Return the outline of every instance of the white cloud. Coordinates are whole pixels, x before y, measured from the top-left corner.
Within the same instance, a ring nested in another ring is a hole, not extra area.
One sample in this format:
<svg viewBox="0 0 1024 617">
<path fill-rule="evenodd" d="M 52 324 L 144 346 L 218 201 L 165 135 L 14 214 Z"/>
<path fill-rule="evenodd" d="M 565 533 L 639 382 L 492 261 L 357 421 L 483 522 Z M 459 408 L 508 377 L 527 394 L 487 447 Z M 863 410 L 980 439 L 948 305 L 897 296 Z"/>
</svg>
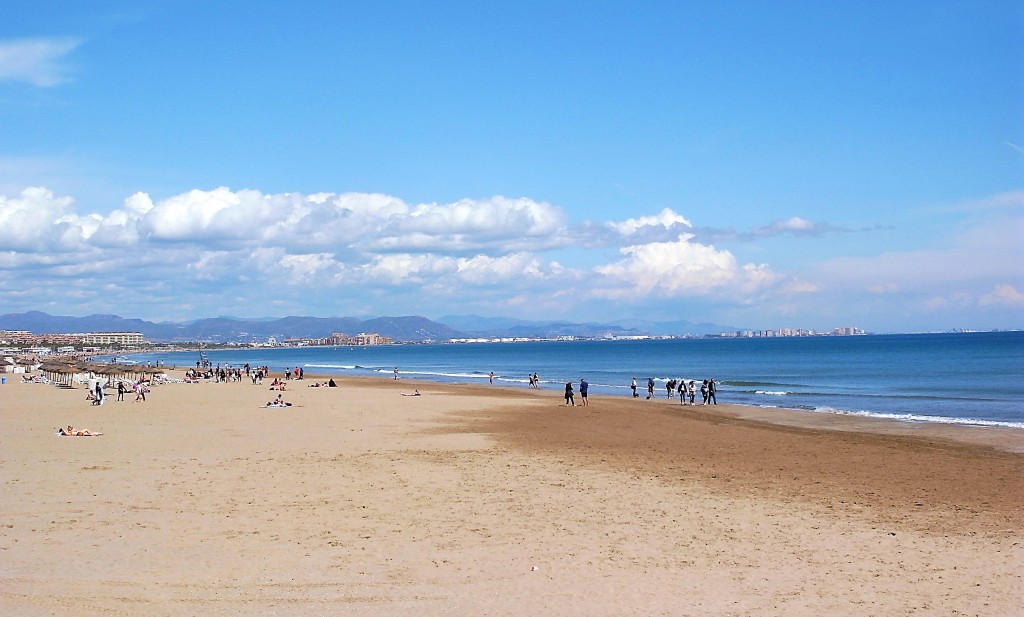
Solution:
<svg viewBox="0 0 1024 617">
<path fill-rule="evenodd" d="M 464 200 L 451 204 L 423 204 L 411 206 L 396 198 L 379 194 L 289 194 L 267 195 L 252 190 L 234 191 L 221 187 L 210 191 L 193 190 L 152 204 L 145 194 L 135 195 L 124 211 L 134 210 L 139 216 L 139 232 L 156 240 L 176 242 L 200 241 L 229 246 L 256 242 L 296 248 L 320 247 L 334 249 L 340 244 L 355 250 L 374 252 L 458 252 L 527 250 L 548 247 L 564 242 L 565 213 L 550 204 L 524 199 L 492 198 L 485 200 Z"/>
<path fill-rule="evenodd" d="M 281 258 L 279 263 L 287 273 L 281 279 L 292 284 L 305 284 L 314 282 L 319 274 L 324 271 L 336 270 L 337 265 L 333 259 L 333 255 L 320 253 L 318 254 L 286 255 Z"/>
<path fill-rule="evenodd" d="M 73 200 L 68 197 L 55 197 L 51 191 L 40 187 L 25 188 L 17 198 L 9 198 L 0 194 L 0 250 L 13 250 L 29 252 L 45 252 L 61 250 L 69 243 L 74 243 L 77 235 L 82 235 L 80 220 L 73 212 Z"/>
<path fill-rule="evenodd" d="M 453 272 L 456 268 L 456 260 L 450 257 L 423 254 L 419 255 L 409 254 L 387 254 L 374 257 L 371 262 L 362 267 L 363 274 L 371 281 L 379 281 L 392 284 L 421 283 L 425 282 L 428 277 L 432 277 Z"/>
<path fill-rule="evenodd" d="M 914 315 L 927 311 L 1019 312 L 1024 287 L 1021 209 L 1011 197 L 995 198 L 986 218 L 968 227 L 950 227 L 950 241 L 936 248 L 828 260 L 808 276 L 783 275 L 765 263 L 745 263 L 737 254 L 698 240 L 689 221 L 671 210 L 618 222 L 596 222 L 572 226 L 563 210 L 546 202 L 502 197 L 411 205 L 389 195 L 361 193 L 267 194 L 253 190 L 193 190 L 156 201 L 144 192 L 129 196 L 118 208 L 105 213 L 80 212 L 73 199 L 36 187 L 0 199 L 0 299 L 12 308 L 49 308 L 77 299 L 63 311 L 122 312 L 150 317 L 154 306 L 167 307 L 165 318 L 223 313 L 267 315 L 265 307 L 316 314 L 373 314 L 431 306 L 498 312 L 506 308 L 535 316 L 569 316 L 595 298 L 613 299 L 640 307 L 671 306 L 758 307 L 759 317 L 797 313 Z M 762 228 L 785 234 L 821 229 L 824 225 L 794 216 Z"/>
<path fill-rule="evenodd" d="M 0 81 L 6 80 L 23 82 L 38 87 L 51 87 L 67 81 L 69 72 L 66 62 L 67 56 L 80 44 L 80 40 L 69 37 L 52 37 L 50 38 L 29 38 L 0 41 Z"/>
<path fill-rule="evenodd" d="M 673 231 L 680 227 L 692 228 L 692 224 L 687 219 L 667 207 L 656 215 L 631 218 L 621 222 L 611 222 L 607 224 L 623 236 L 629 236 L 647 228 L 652 228 Z"/>
<path fill-rule="evenodd" d="M 776 220 L 767 225 L 756 227 L 750 232 L 736 235 L 737 239 L 750 240 L 782 235 L 803 236 L 819 236 L 827 234 L 848 233 L 855 231 L 867 231 L 863 229 L 857 230 L 828 223 L 812 221 L 799 216 L 794 216 L 787 219 Z"/>
<path fill-rule="evenodd" d="M 617 290 L 606 289 L 602 294 L 611 297 L 629 294 L 680 296 L 701 296 L 711 294 L 723 294 L 731 296 L 758 292 L 781 279 L 765 265 L 746 264 L 741 266 L 729 251 L 716 249 L 712 246 L 690 242 L 687 237 L 681 236 L 676 242 L 660 242 L 624 247 L 621 251 L 625 258 L 614 263 L 596 267 L 595 271 L 608 278 L 610 283 L 616 284 Z"/>
<path fill-rule="evenodd" d="M 978 301 L 981 306 L 988 306 L 992 305 L 1013 307 L 1024 306 L 1024 293 L 1019 292 L 1012 284 L 997 284 L 990 293 L 983 296 Z"/>
<path fill-rule="evenodd" d="M 540 260 L 533 255 L 521 252 L 496 258 L 480 255 L 470 258 L 459 259 L 457 265 L 458 276 L 463 281 L 478 285 L 485 285 L 506 284 L 524 279 L 541 279 L 545 277 Z"/>
</svg>

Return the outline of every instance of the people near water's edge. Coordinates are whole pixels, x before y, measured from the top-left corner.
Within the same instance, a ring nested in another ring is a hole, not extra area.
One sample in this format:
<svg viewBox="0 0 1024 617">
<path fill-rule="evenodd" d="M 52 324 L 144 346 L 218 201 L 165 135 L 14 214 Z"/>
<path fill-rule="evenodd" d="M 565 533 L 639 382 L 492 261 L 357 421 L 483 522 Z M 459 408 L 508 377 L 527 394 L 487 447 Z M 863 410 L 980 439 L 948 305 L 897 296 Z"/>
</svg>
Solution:
<svg viewBox="0 0 1024 617">
<path fill-rule="evenodd" d="M 581 378 L 579 386 L 582 404 L 584 406 L 589 406 L 588 397 L 588 393 L 589 383 L 583 378 Z"/>
<path fill-rule="evenodd" d="M 696 388 L 694 380 L 690 380 L 688 387 L 688 391 L 689 403 L 691 406 L 695 406 L 695 398 Z"/>
<path fill-rule="evenodd" d="M 648 394 L 646 398 L 649 400 L 654 397 L 654 379 L 649 376 L 647 384 L 647 390 Z"/>
<path fill-rule="evenodd" d="M 717 388 L 715 380 L 711 378 L 708 384 L 708 398 L 710 403 L 717 405 L 717 401 L 716 396 Z"/>
<path fill-rule="evenodd" d="M 569 405 L 575 406 L 573 385 L 571 381 L 567 381 L 565 384 L 565 406 L 571 406 Z"/>
<path fill-rule="evenodd" d="M 399 378 L 399 368 L 397 367 L 395 367 L 393 372 L 394 374 L 394 380 L 398 380 Z"/>
<path fill-rule="evenodd" d="M 702 397 L 702 405 L 707 405 L 709 398 L 709 392 L 708 379 L 703 379 L 700 389 Z"/>
<path fill-rule="evenodd" d="M 491 371 L 488 376 L 490 385 L 493 385 L 494 381 L 494 376 L 495 376 L 493 371 Z"/>
<path fill-rule="evenodd" d="M 638 398 L 639 394 L 637 392 L 637 381 L 636 376 L 632 378 L 631 386 L 632 394 L 633 398 Z"/>
</svg>

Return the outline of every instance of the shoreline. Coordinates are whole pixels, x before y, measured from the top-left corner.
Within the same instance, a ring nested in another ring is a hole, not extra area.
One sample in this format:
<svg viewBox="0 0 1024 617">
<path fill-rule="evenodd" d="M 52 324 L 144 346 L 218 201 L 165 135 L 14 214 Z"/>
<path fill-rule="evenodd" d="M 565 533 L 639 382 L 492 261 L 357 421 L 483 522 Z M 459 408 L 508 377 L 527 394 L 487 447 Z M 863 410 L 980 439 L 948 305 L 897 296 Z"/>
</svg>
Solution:
<svg viewBox="0 0 1024 617">
<path fill-rule="evenodd" d="M 875 418 L 904 423 L 947 424 L 1024 430 L 1024 421 L 1016 399 L 1021 387 L 1007 377 L 1015 373 L 1018 362 L 1006 358 L 1007 346 L 1017 342 L 1017 337 L 996 339 L 1000 360 L 985 370 L 996 370 L 989 397 L 952 385 L 938 376 L 947 373 L 948 366 L 920 374 L 879 367 L 866 371 L 846 371 L 835 364 L 847 353 L 860 360 L 861 346 L 815 344 L 813 370 L 804 355 L 804 346 L 778 345 L 783 368 L 763 368 L 745 358 L 735 361 L 726 352 L 713 346 L 666 353 L 676 347 L 663 345 L 650 349 L 624 343 L 621 352 L 635 354 L 609 363 L 609 351 L 616 353 L 619 347 L 602 345 L 600 357 L 592 358 L 572 345 L 548 345 L 543 352 L 518 352 L 501 345 L 485 344 L 463 358 L 462 352 L 368 348 L 352 355 L 345 350 L 322 354 L 326 348 L 309 349 L 235 350 L 209 356 L 213 361 L 237 366 L 246 361 L 283 371 L 285 366 L 302 366 L 312 372 L 333 373 L 336 378 L 361 376 L 389 378 L 394 364 L 410 370 L 402 375 L 438 383 L 475 384 L 486 388 L 488 365 L 496 372 L 494 384 L 526 388 L 524 366 L 536 366 L 547 378 L 542 388 L 560 391 L 569 375 L 589 377 L 593 395 L 629 397 L 627 369 L 656 376 L 656 392 L 664 394 L 664 381 L 678 371 L 658 369 L 680 365 L 680 358 L 697 358 L 697 362 L 683 360 L 684 367 L 705 364 L 699 359 L 706 351 L 712 368 L 718 364 L 713 355 L 725 353 L 727 372 L 720 367 L 708 369 L 724 378 L 718 400 L 787 412 Z M 186 369 L 197 359 L 189 351 L 168 356 L 153 355 L 149 359 L 183 363 Z M 949 341 L 933 336 L 924 342 L 931 346 L 960 344 Z M 636 357 L 635 353 L 651 351 L 651 361 Z M 901 380 L 887 377 L 897 373 L 911 375 Z M 706 371 L 681 371 L 685 375 Z M 872 354 L 885 352 L 870 347 Z"/>
<path fill-rule="evenodd" d="M 774 405 L 758 405 L 724 402 L 718 405 L 678 405 L 675 400 L 656 397 L 650 400 L 634 399 L 627 395 L 601 395 L 597 398 L 621 399 L 639 404 L 656 404 L 688 410 L 696 409 L 717 410 L 741 418 L 779 425 L 848 432 L 864 432 L 943 439 L 977 445 L 985 445 L 1009 452 L 1024 453 L 1024 423 L 997 422 L 960 417 L 934 416 L 935 420 L 922 416 L 897 417 L 889 414 L 830 409 L 826 410 L 804 409 Z M 436 381 L 413 377 L 401 377 L 400 382 L 471 388 L 499 389 L 511 393 L 526 393 L 532 395 L 550 394 L 554 398 L 560 397 L 560 390 L 553 388 L 532 389 L 525 387 L 480 383 Z M 332 378 L 365 383 L 395 382 L 391 376 L 350 375 L 343 373 L 314 373 L 304 372 L 307 381 L 326 381 Z M 175 373 L 178 379 L 192 366 L 158 365 L 170 374 Z"/>
<path fill-rule="evenodd" d="M 665 398 L 633 399 L 628 396 L 590 396 L 591 401 L 609 401 L 616 405 L 636 405 L 637 410 L 648 406 L 664 412 L 693 413 L 704 413 L 778 426 L 784 426 L 830 432 L 864 433 L 946 441 L 990 448 L 1004 452 L 1024 454 L 1024 430 L 1014 427 L 967 424 L 951 424 L 924 421 L 918 422 L 841 413 L 759 406 L 733 403 L 721 403 L 717 405 L 681 405 Z M 412 384 L 424 390 L 435 387 L 452 389 L 453 394 L 465 389 L 473 389 L 474 393 L 485 392 L 500 392 L 509 397 L 523 396 L 527 401 L 536 398 L 558 405 L 563 400 L 559 391 L 552 389 L 534 389 L 495 385 L 440 382 L 404 377 L 396 382 L 393 378 L 362 376 L 344 376 L 342 381 L 358 383 L 367 386 L 386 384 Z M 338 375 L 305 373 L 305 380 L 322 382 Z"/>
</svg>

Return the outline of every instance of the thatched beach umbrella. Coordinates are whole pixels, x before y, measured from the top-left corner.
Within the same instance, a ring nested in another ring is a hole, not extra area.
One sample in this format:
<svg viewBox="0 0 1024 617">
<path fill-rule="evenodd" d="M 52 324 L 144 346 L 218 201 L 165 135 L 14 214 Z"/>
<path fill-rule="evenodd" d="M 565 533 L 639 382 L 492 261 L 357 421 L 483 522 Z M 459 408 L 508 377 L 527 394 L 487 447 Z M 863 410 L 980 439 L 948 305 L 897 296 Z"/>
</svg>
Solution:
<svg viewBox="0 0 1024 617">
<path fill-rule="evenodd" d="M 78 368 L 72 364 L 53 362 L 45 362 L 39 365 L 39 370 L 52 382 L 73 387 L 73 376 L 79 372 Z"/>
</svg>

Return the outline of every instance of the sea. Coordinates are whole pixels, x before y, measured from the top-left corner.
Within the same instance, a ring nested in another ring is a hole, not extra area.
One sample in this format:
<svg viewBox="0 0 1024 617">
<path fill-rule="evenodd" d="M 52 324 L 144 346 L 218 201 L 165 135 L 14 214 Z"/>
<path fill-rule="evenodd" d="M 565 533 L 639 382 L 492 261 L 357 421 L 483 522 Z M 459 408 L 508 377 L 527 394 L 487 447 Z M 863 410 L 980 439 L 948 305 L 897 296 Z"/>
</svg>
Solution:
<svg viewBox="0 0 1024 617">
<path fill-rule="evenodd" d="M 642 397 L 646 396 L 647 379 L 654 379 L 656 397 L 666 397 L 665 384 L 670 379 L 694 380 L 699 385 L 703 379 L 715 378 L 718 388 L 717 402 L 891 419 L 897 421 L 992 426 L 1024 429 L 1024 331 L 758 338 L 709 338 L 408 344 L 348 347 L 243 348 L 202 352 L 214 366 L 269 366 L 276 374 L 300 366 L 307 374 L 393 378 L 396 367 L 401 378 L 489 387 L 490 372 L 496 385 L 528 388 L 529 375 L 537 373 L 541 387 L 560 399 L 566 381 L 588 380 L 591 401 L 604 396 L 631 396 L 630 383 L 636 377 Z M 199 352 L 142 353 L 130 357 L 138 363 L 182 367 L 195 366 Z"/>
</svg>

